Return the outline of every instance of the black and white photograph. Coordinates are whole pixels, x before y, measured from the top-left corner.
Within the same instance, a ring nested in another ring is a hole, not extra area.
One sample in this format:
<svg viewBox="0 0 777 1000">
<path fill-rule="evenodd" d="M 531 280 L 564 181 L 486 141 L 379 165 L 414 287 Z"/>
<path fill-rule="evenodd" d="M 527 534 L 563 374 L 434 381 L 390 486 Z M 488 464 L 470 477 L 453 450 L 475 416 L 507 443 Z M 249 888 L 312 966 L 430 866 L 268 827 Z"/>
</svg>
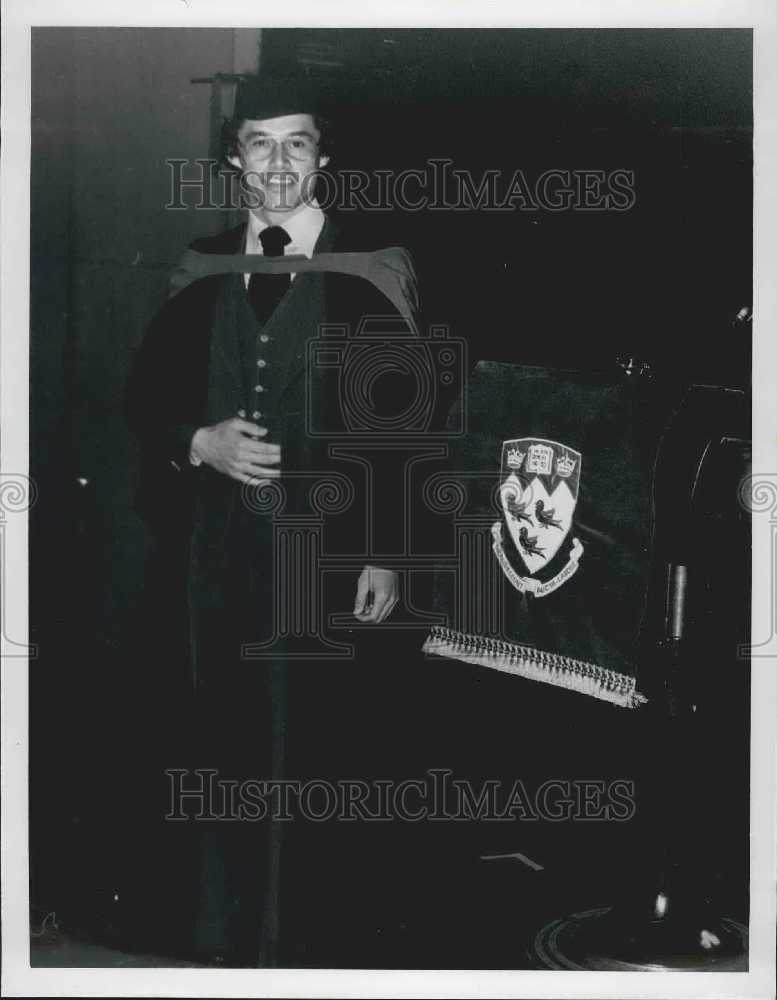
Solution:
<svg viewBox="0 0 777 1000">
<path fill-rule="evenodd" d="M 767 5 L 575 12 L 570 7 L 341 10 L 304 5 L 284 18 L 265 4 L 161 3 L 133 9 L 3 3 L 2 384 L 3 996 L 774 996 L 777 469 L 773 380 L 776 376 L 777 16 Z"/>
</svg>

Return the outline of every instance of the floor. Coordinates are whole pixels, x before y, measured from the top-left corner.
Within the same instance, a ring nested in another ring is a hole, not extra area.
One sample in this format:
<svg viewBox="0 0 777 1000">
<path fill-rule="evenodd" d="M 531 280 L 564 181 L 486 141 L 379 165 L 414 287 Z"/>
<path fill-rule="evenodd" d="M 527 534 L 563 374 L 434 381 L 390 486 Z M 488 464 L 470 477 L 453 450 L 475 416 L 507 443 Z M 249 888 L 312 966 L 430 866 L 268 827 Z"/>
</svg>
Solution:
<svg viewBox="0 0 777 1000">
<path fill-rule="evenodd" d="M 319 953 L 293 964 L 308 967 L 361 968 L 474 968 L 529 969 L 546 967 L 537 955 L 535 942 L 544 930 L 560 918 L 612 903 L 615 881 L 623 875 L 623 859 L 613 857 L 614 867 L 607 873 L 593 858 L 588 866 L 584 855 L 575 859 L 541 858 L 535 848 L 533 857 L 522 843 L 524 850 L 502 851 L 481 856 L 469 872 L 464 872 L 434 908 L 409 912 L 405 917 L 361 927 L 359 940 L 338 941 L 323 928 Z M 122 940 L 121 929 L 108 923 L 100 928 L 75 927 L 52 911 L 42 915 L 38 910 L 31 945 L 32 967 L 175 968 L 220 967 L 220 961 L 194 961 L 190 956 L 156 953 L 154 948 L 133 947 Z M 747 924 L 747 899 L 738 887 L 723 876 L 715 875 L 716 899 L 725 911 L 723 916 Z"/>
</svg>

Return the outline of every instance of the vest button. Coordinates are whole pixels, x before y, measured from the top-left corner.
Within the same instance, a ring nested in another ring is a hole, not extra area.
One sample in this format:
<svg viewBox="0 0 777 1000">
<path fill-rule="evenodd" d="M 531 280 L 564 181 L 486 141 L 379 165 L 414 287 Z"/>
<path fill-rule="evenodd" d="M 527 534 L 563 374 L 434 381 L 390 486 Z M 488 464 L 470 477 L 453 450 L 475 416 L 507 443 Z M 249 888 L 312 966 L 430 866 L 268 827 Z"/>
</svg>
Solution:
<svg viewBox="0 0 777 1000">
<path fill-rule="evenodd" d="M 256 420 L 262 417 L 263 414 L 260 411 L 256 410 L 252 412 L 252 419 Z"/>
<path fill-rule="evenodd" d="M 267 343 L 269 340 L 269 336 L 266 334 L 261 334 L 259 338 L 260 342 L 263 343 Z"/>
<path fill-rule="evenodd" d="M 257 392 L 257 393 L 261 393 L 264 392 L 264 387 L 260 385 L 256 385 L 253 390 Z"/>
<path fill-rule="evenodd" d="M 266 367 L 267 363 L 264 359 L 260 359 L 256 361 L 257 367 L 262 368 Z"/>
</svg>

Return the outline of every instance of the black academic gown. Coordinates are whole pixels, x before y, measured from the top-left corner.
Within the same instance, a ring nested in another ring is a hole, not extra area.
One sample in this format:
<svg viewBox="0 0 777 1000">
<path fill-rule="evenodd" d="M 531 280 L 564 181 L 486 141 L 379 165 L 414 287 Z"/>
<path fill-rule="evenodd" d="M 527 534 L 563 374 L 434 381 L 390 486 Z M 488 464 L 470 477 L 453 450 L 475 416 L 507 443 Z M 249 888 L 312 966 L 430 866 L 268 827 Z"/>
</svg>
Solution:
<svg viewBox="0 0 777 1000">
<path fill-rule="evenodd" d="M 172 703 L 181 709 L 174 722 L 176 760 L 167 765 L 199 772 L 183 779 L 187 788 L 207 785 L 206 770 L 236 781 L 294 776 L 335 778 L 363 748 L 352 745 L 352 719 L 382 709 L 353 652 L 337 658 L 322 638 L 326 660 L 314 655 L 322 649 L 288 635 L 273 643 L 277 622 L 278 578 L 256 570 L 277 550 L 277 505 L 271 493 L 267 509 L 263 498 L 205 466 L 193 467 L 189 460 L 190 441 L 195 429 L 235 415 L 239 400 L 247 409 L 251 359 L 223 345 L 237 330 L 245 348 L 242 275 L 233 273 L 195 280 L 168 301 L 154 318 L 139 352 L 128 389 L 128 421 L 140 440 L 142 465 L 138 507 L 157 539 L 160 571 L 170 585 L 171 616 L 186 667 L 173 687 Z M 361 464 L 331 459 L 330 445 L 347 439 L 336 365 L 321 370 L 308 365 L 308 343 L 319 334 L 321 321 L 356 332 L 364 316 L 396 316 L 396 310 L 368 281 L 345 274 L 297 275 L 288 294 L 299 310 L 281 331 L 267 378 L 273 389 L 270 410 L 271 437 L 283 442 L 284 516 L 309 514 L 310 472 L 330 473 L 351 495 L 351 504 L 323 505 L 321 546 L 340 560 L 341 570 L 327 575 L 317 607 L 318 621 L 352 609 L 360 563 L 370 561 L 365 549 L 366 481 Z M 284 962 L 284 941 L 315 934 L 315 922 L 328 911 L 321 896 L 336 885 L 318 885 L 316 905 L 309 908 L 311 855 L 326 842 L 331 860 L 335 826 L 314 844 L 300 822 L 289 837 L 283 825 L 266 819 L 221 820 L 207 817 L 189 825 L 180 840 L 192 877 L 184 924 L 191 925 L 191 950 L 246 965 Z M 244 248 L 244 224 L 223 234 L 192 244 L 198 254 L 236 254 Z M 327 220 L 315 252 L 359 251 Z M 266 644 L 259 658 L 246 660 L 242 641 Z M 300 931 L 297 916 L 303 909 L 319 915 Z M 390 524 L 393 512 L 377 510 L 377 531 Z M 208 805 L 212 817 L 223 811 L 226 803 L 219 797 Z M 290 845 L 281 864 L 281 840 Z M 220 382 L 214 386 L 214 372 L 221 366 Z M 191 815 L 198 801 L 187 802 Z M 281 897 L 295 901 L 281 907 Z"/>
</svg>

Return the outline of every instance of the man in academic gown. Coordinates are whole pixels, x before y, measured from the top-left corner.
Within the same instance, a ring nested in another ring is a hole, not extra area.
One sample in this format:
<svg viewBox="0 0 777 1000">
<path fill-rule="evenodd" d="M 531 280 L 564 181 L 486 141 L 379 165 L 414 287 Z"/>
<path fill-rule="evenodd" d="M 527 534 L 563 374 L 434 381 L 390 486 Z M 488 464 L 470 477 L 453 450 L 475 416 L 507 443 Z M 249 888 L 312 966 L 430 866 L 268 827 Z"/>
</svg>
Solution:
<svg viewBox="0 0 777 1000">
<path fill-rule="evenodd" d="M 140 440 L 142 468 L 139 510 L 151 525 L 173 587 L 187 592 L 180 621 L 187 633 L 190 682 L 182 687 L 173 731 L 183 733 L 173 767 L 209 769 L 236 781 L 277 779 L 298 773 L 335 777 L 358 755 L 353 720 L 380 719 L 381 666 L 368 678 L 365 664 L 349 653 L 348 634 L 325 635 L 331 614 L 351 615 L 354 627 L 379 625 L 390 615 L 399 598 L 396 571 L 369 558 L 388 549 L 367 527 L 390 528 L 392 513 L 371 505 L 369 458 L 334 458 L 331 445 L 349 441 L 348 391 L 343 384 L 346 356 L 364 318 L 381 316 L 407 337 L 416 334 L 414 276 L 408 254 L 399 247 L 371 253 L 350 244 L 314 199 L 315 175 L 329 162 L 315 92 L 304 80 L 252 80 L 239 85 L 226 156 L 239 171 L 253 202 L 245 224 L 192 245 L 174 278 L 174 293 L 153 320 L 136 359 L 128 391 L 128 421 Z M 220 800 L 206 803 L 204 818 L 181 825 L 193 829 L 193 896 L 189 900 L 194 951 L 206 957 L 246 965 L 297 961 L 285 943 L 315 935 L 315 923 L 337 912 L 311 887 L 300 884 L 312 851 L 300 830 L 255 814 Z M 333 872 L 327 887 L 342 891 L 343 911 L 349 909 L 348 885 L 364 879 L 354 871 L 338 875 L 338 825 L 316 839 L 316 851 L 328 846 L 318 865 Z M 373 371 L 370 399 L 394 405 L 407 387 Z M 319 365 L 314 348 L 324 327 L 347 331 L 345 341 Z M 196 793 L 183 804 L 187 816 L 196 815 L 206 779 L 187 772 L 176 787 Z M 334 572 L 322 573 L 315 559 L 323 552 L 333 557 Z M 301 930 L 300 911 L 313 915 Z M 294 897 L 296 904 L 281 908 L 280 899 Z"/>
</svg>

